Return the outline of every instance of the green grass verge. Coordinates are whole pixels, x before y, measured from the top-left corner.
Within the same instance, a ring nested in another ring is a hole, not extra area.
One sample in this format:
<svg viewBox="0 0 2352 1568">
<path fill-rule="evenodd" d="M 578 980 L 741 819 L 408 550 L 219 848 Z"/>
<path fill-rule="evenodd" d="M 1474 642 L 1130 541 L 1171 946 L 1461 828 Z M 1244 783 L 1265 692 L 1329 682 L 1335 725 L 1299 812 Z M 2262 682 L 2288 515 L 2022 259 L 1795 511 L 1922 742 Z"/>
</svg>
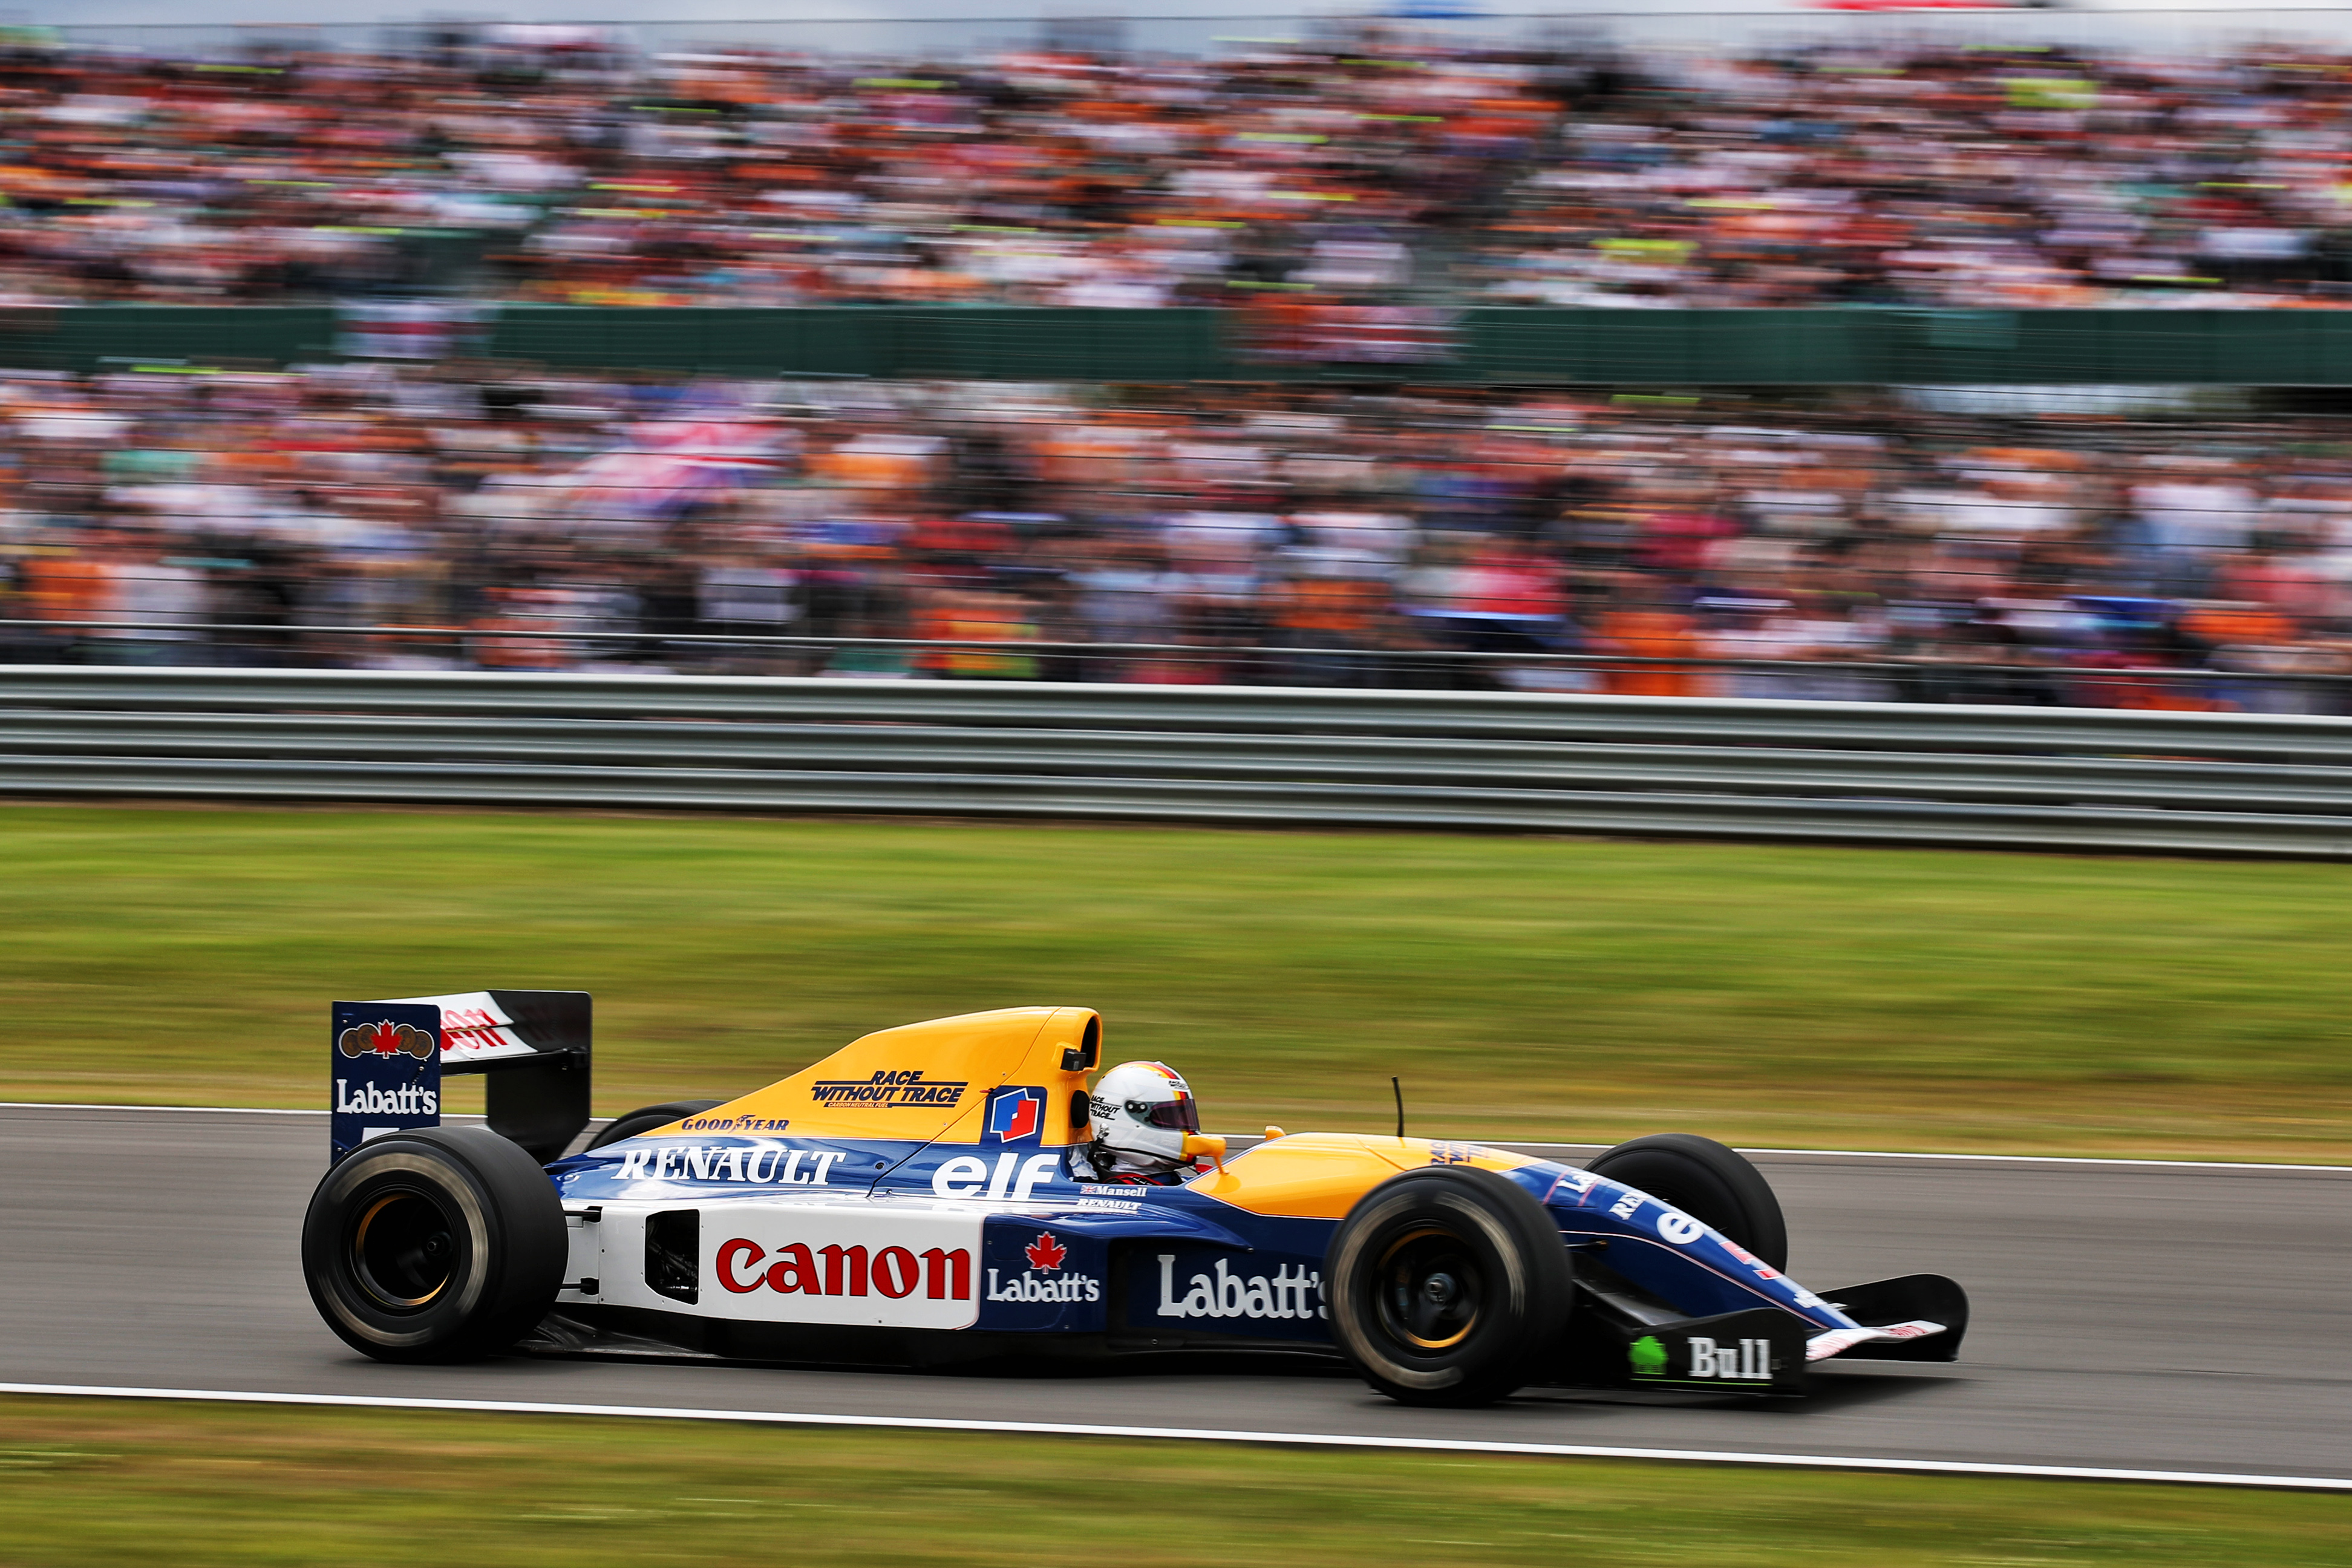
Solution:
<svg viewBox="0 0 2352 1568">
<path fill-rule="evenodd" d="M 1787 1568 L 1987 1568 L 1992 1564 L 2338 1565 L 2352 1501 L 2335 1495 L 1457 1456 L 630 1421 L 5 1398 L 0 1404 L 0 1553 L 15 1568 L 307 1563 L 549 1565 L 913 1564 L 1388 1563 L 1613 1565 L 1772 1563 Z"/>
<path fill-rule="evenodd" d="M 0 932 L 9 1007 L 0 1039 L 0 1098 L 319 1106 L 329 1001 L 499 985 L 588 988 L 597 995 L 599 1106 L 745 1091 L 877 1026 L 1023 1002 L 1091 1004 L 1106 1013 L 1111 1058 L 1160 1057 L 1190 1075 L 1220 1129 L 1382 1126 L 1391 1073 L 1402 1075 L 1419 1131 L 1594 1141 L 1681 1126 L 1744 1142 L 2337 1160 L 2352 1156 L 2352 867 L 1471 837 L 458 813 L 17 807 L 0 810 Z"/>
</svg>

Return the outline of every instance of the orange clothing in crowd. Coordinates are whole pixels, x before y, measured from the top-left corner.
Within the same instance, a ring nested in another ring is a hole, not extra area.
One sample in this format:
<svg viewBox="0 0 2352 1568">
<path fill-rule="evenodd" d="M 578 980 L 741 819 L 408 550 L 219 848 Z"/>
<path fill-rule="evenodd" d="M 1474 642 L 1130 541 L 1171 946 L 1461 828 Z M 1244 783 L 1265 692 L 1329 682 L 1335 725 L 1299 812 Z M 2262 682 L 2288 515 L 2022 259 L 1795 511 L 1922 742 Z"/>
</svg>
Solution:
<svg viewBox="0 0 2352 1568">
<path fill-rule="evenodd" d="M 1275 615 L 1276 624 L 1293 632 L 1354 637 L 1370 634 L 1389 600 L 1384 584 L 1355 578 L 1310 578 L 1292 583 L 1277 600 Z"/>
<path fill-rule="evenodd" d="M 920 638 L 959 642 L 1012 643 L 1037 640 L 1037 626 L 1023 618 L 1014 605 L 992 603 L 983 595 L 968 595 L 960 601 L 925 607 L 915 612 L 913 635 Z M 930 649 L 918 656 L 918 667 L 950 679 L 1034 679 L 1035 659 L 1025 656 L 1005 656 L 968 649 Z"/>
<path fill-rule="evenodd" d="M 1605 651 L 1643 658 L 1693 658 L 1702 656 L 1701 646 L 1687 616 L 1673 611 L 1654 609 L 1620 609 L 1603 614 L 1596 627 L 1596 639 Z M 1607 689 L 1614 694 L 1662 697 L 1684 697 L 1700 694 L 1701 677 L 1690 668 L 1651 666 L 1614 666 L 1603 673 Z"/>
<path fill-rule="evenodd" d="M 33 556 L 22 567 L 26 594 L 34 617 L 56 622 L 106 619 L 111 598 L 111 573 L 105 563 L 79 554 Z"/>
</svg>

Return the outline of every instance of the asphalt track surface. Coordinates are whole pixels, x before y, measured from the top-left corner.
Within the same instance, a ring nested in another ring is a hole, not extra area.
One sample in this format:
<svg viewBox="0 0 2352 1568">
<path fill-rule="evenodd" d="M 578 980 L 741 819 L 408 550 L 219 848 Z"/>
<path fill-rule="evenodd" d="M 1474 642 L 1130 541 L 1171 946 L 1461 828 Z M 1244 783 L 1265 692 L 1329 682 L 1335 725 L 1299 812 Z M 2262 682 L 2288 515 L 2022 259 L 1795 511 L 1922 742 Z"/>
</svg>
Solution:
<svg viewBox="0 0 2352 1568">
<path fill-rule="evenodd" d="M 298 1225 L 327 1152 L 324 1118 L 309 1115 L 0 1107 L 0 1385 L 222 1391 L 299 1397 L 488 1401 L 898 1422 L 1063 1423 L 1391 1442 L 1655 1450 L 1688 1455 L 1817 1457 L 1936 1467 L 2021 1466 L 2352 1481 L 2352 1365 L 2342 1352 L 2352 1291 L 2352 1168 L 2242 1167 L 1757 1153 L 1790 1218 L 1792 1274 L 1816 1289 L 1925 1269 L 1953 1274 L 1970 1290 L 1975 1318 L 1961 1362 L 1949 1365 L 1824 1364 L 1810 1400 L 1769 1403 L 1675 1394 L 1527 1395 L 1489 1410 L 1414 1411 L 1378 1398 L 1349 1376 L 1255 1370 L 1055 1377 L 827 1371 L 515 1358 L 463 1367 L 385 1367 L 348 1352 L 318 1321 L 298 1272 Z"/>
</svg>

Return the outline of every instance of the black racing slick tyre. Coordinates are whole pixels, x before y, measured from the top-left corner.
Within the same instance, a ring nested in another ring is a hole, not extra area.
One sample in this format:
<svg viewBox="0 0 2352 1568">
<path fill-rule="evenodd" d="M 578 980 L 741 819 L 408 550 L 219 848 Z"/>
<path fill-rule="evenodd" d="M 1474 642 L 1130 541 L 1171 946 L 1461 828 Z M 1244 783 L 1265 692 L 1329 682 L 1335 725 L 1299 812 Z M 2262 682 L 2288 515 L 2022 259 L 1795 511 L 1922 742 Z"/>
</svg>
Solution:
<svg viewBox="0 0 2352 1568">
<path fill-rule="evenodd" d="M 456 1362 L 495 1354 L 509 1348 L 551 1310 L 568 1263 L 568 1237 L 560 1199 L 547 1173 L 518 1145 L 484 1127 L 441 1127 L 383 1136 L 362 1145 L 330 1171 L 315 1191 L 302 1230 L 302 1260 L 310 1294 L 327 1325 L 355 1350 L 387 1362 Z"/>
<path fill-rule="evenodd" d="M 1731 1148 L 1694 1133 L 1673 1132 L 1643 1137 L 1617 1145 L 1590 1162 L 1586 1169 L 1641 1191 L 1731 1238 L 1776 1270 L 1785 1270 L 1789 1247 L 1786 1223 L 1773 1189 L 1754 1165 Z"/>
<path fill-rule="evenodd" d="M 1469 1165 L 1408 1171 L 1369 1192 L 1342 1222 L 1326 1256 L 1324 1286 L 1333 1339 L 1371 1387 L 1402 1403 L 1425 1405 L 1473 1406 L 1501 1399 L 1542 1374 L 1570 1313 L 1574 1290 L 1569 1258 L 1558 1227 L 1533 1196 L 1501 1174 Z"/>
<path fill-rule="evenodd" d="M 615 1118 L 600 1130 L 585 1147 L 590 1151 L 645 1133 L 712 1109 L 724 1102 L 717 1100 L 681 1100 L 640 1108 Z"/>
</svg>

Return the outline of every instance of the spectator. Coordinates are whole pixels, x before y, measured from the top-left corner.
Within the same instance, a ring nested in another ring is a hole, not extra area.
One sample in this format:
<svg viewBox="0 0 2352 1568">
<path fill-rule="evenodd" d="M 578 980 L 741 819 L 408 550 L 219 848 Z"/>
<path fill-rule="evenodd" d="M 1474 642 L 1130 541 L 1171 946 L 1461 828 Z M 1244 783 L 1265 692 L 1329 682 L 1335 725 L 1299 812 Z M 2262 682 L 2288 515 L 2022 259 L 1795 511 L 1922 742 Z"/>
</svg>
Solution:
<svg viewBox="0 0 2352 1568">
<path fill-rule="evenodd" d="M 423 363 L 388 370 L 323 364 L 288 372 L 0 374 L 0 553 L 26 657 L 96 661 L 665 668 L 1003 679 L 1291 681 L 1705 695 L 2327 707 L 2352 637 L 2352 423 L 2333 413 L 2242 420 L 1954 415 L 1894 393 L 1824 405 L 1743 398 L 1736 425 L 1707 408 L 1423 389 L 1096 388 L 668 380 Z M 1004 647 L 845 651 L 840 640 L 910 637 Z M 980 509 L 1014 486 L 1027 510 Z M 1773 668 L 1705 669 L 1704 659 L 1759 659 Z"/>
</svg>

